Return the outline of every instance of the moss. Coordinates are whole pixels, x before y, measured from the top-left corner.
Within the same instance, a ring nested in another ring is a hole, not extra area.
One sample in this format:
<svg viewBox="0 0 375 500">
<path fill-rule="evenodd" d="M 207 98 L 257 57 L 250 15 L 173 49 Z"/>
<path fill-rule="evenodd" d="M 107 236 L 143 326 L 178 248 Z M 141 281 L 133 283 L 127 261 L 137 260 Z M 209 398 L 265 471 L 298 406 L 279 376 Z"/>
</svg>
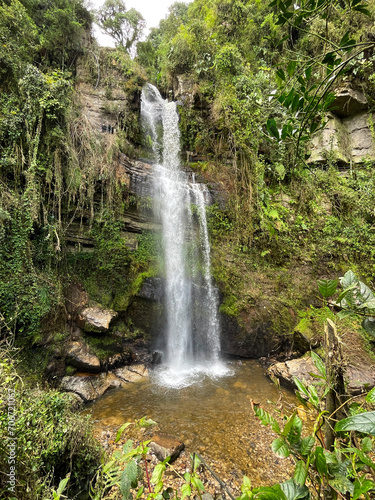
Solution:
<svg viewBox="0 0 375 500">
<path fill-rule="evenodd" d="M 238 299 L 233 295 L 232 295 L 225 297 L 225 298 L 223 302 L 220 306 L 220 312 L 232 317 L 237 317 L 239 313 L 238 304 Z"/>
<path fill-rule="evenodd" d="M 89 335 L 85 335 L 85 342 L 100 360 L 102 361 L 115 354 L 121 352 L 123 352 L 124 348 L 121 338 L 108 334 L 107 335 L 102 333 L 100 336 Z"/>
<path fill-rule="evenodd" d="M 66 366 L 66 370 L 65 372 L 67 376 L 71 376 L 75 374 L 77 371 L 78 370 L 74 367 L 70 365 L 68 365 Z"/>
</svg>

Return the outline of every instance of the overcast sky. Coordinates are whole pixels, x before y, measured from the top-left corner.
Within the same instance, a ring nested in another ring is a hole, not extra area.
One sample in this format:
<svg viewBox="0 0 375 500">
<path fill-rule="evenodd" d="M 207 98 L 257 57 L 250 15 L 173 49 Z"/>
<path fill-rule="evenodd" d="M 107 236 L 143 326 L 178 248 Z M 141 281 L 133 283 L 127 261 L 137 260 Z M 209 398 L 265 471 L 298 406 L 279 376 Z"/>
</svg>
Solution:
<svg viewBox="0 0 375 500">
<path fill-rule="evenodd" d="M 134 8 L 140 12 L 146 21 L 147 24 L 146 35 L 151 27 L 157 27 L 161 19 L 165 18 L 168 13 L 168 7 L 172 5 L 177 0 L 125 0 L 126 9 Z M 95 36 L 100 44 L 104 46 L 114 46 L 113 38 L 101 33 L 99 29 L 95 26 L 94 31 Z M 103 6 L 104 0 L 90 0 L 88 3 L 90 7 L 97 9 Z M 188 0 L 184 1 L 188 4 Z M 185 0 L 178 0 L 183 1 Z"/>
</svg>

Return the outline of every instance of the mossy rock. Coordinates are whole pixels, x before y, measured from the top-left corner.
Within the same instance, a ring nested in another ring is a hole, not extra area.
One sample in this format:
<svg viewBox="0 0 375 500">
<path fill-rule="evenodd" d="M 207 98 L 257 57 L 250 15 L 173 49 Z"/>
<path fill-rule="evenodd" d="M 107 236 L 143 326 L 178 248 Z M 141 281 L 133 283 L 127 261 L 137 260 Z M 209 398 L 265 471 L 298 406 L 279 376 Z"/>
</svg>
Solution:
<svg viewBox="0 0 375 500">
<path fill-rule="evenodd" d="M 335 315 L 331 310 L 326 307 L 318 309 L 310 307 L 307 311 L 300 313 L 301 319 L 293 331 L 293 338 L 294 348 L 303 354 L 310 350 L 319 348 L 324 337 L 324 326 L 327 318 L 334 320 Z"/>
</svg>

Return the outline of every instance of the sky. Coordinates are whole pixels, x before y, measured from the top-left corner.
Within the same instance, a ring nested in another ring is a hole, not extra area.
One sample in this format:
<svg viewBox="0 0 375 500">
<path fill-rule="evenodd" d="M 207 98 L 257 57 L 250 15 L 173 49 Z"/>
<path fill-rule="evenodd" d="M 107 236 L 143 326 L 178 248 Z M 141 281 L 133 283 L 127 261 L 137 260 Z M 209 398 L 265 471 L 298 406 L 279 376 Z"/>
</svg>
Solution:
<svg viewBox="0 0 375 500">
<path fill-rule="evenodd" d="M 168 7 L 172 5 L 177 0 L 125 0 L 126 9 L 134 8 L 140 12 L 146 21 L 147 25 L 145 34 L 147 35 L 148 31 L 151 27 L 157 27 L 161 19 L 164 19 L 168 13 Z M 94 34 L 100 45 L 114 47 L 113 39 L 107 35 L 101 33 L 98 27 L 94 25 Z M 97 9 L 103 6 L 104 0 L 89 0 L 90 7 Z"/>
</svg>

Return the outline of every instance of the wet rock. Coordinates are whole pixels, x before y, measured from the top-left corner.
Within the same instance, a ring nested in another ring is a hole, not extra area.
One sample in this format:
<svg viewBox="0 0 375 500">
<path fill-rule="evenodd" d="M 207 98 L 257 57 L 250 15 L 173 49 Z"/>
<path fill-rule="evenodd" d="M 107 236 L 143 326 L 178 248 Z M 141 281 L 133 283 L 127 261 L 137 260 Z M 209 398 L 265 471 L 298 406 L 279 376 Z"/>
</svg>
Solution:
<svg viewBox="0 0 375 500">
<path fill-rule="evenodd" d="M 375 370 L 374 366 L 370 366 L 362 365 L 361 367 L 357 366 L 349 365 L 346 371 L 348 379 L 348 392 L 353 395 L 357 395 L 366 392 L 375 386 Z"/>
<path fill-rule="evenodd" d="M 240 326 L 238 321 L 235 318 L 222 314 L 221 319 L 222 328 L 221 332 L 221 352 L 227 355 L 244 357 L 249 358 L 257 358 L 265 356 L 276 349 L 279 341 L 276 335 L 270 331 L 271 325 L 271 321 L 265 317 L 264 319 L 255 317 L 255 314 L 250 318 L 252 312 L 250 312 L 246 327 Z"/>
<path fill-rule="evenodd" d="M 86 371 L 95 373 L 99 372 L 101 367 L 99 359 L 88 347 L 88 346 L 81 341 L 77 341 L 68 343 L 67 348 L 66 359 L 67 363 L 73 366 L 82 371 Z"/>
<path fill-rule="evenodd" d="M 293 379 L 295 377 L 302 381 L 308 385 L 311 385 L 316 379 L 309 374 L 312 373 L 319 374 L 313 363 L 311 357 L 307 357 L 294 359 L 284 362 L 280 362 L 276 363 L 269 368 L 267 372 L 270 375 L 276 376 L 278 378 L 287 385 L 294 388 L 295 386 Z"/>
<path fill-rule="evenodd" d="M 160 461 L 164 461 L 169 455 L 171 464 L 176 459 L 185 447 L 184 443 L 172 437 L 164 434 L 160 434 L 153 437 L 151 443 L 150 441 L 149 447 Z"/>
<path fill-rule="evenodd" d="M 151 360 L 152 365 L 160 365 L 162 362 L 163 357 L 163 353 L 160 351 L 154 351 L 152 355 L 152 362 Z"/>
<path fill-rule="evenodd" d="M 99 305 L 95 306 L 89 307 L 83 310 L 80 315 L 80 319 L 84 324 L 84 330 L 87 332 L 104 332 L 108 331 L 111 323 L 113 319 L 117 316 L 117 312 L 110 309 L 104 308 Z"/>
<path fill-rule="evenodd" d="M 163 279 L 154 277 L 154 278 L 149 277 L 145 279 L 141 288 L 137 295 L 138 297 L 150 300 L 159 301 L 163 301 L 164 293 L 165 283 Z"/>
<path fill-rule="evenodd" d="M 138 382 L 142 380 L 148 376 L 148 370 L 144 365 L 140 364 L 135 365 L 127 366 L 120 368 L 115 369 L 113 373 L 121 380 L 125 382 Z"/>
<path fill-rule="evenodd" d="M 109 357 L 106 361 L 103 362 L 103 366 L 104 365 L 106 370 L 112 370 L 130 362 L 132 358 L 132 353 L 130 349 L 127 349 L 127 350 L 121 353 L 114 354 L 114 355 Z"/>
<path fill-rule="evenodd" d="M 111 373 L 101 373 L 98 375 L 93 375 L 89 374 L 87 375 L 67 376 L 62 379 L 61 384 L 61 388 L 66 391 L 76 393 L 86 402 L 93 401 L 105 393 L 108 389 L 123 386 L 123 382 L 110 372 Z"/>
</svg>

